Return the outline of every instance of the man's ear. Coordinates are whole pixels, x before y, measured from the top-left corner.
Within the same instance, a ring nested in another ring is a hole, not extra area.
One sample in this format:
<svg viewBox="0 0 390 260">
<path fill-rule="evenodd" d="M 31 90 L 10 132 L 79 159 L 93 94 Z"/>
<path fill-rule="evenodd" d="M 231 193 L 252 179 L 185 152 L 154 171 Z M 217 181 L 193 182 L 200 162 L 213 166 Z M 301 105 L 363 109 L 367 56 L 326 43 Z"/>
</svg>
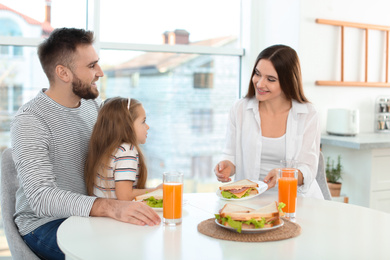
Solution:
<svg viewBox="0 0 390 260">
<path fill-rule="evenodd" d="M 70 82 L 72 79 L 72 72 L 66 67 L 62 65 L 57 65 L 55 69 L 55 72 L 58 78 L 66 83 Z"/>
</svg>

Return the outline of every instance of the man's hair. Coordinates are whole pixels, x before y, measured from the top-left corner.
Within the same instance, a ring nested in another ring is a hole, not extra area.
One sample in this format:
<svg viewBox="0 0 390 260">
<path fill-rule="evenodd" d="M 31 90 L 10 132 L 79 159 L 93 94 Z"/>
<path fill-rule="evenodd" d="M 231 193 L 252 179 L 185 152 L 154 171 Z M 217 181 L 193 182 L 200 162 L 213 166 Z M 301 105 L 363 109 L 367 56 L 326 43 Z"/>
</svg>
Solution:
<svg viewBox="0 0 390 260">
<path fill-rule="evenodd" d="M 50 82 L 54 82 L 55 69 L 57 65 L 62 65 L 72 70 L 73 62 L 74 55 L 78 46 L 83 45 L 93 44 L 94 36 L 92 31 L 87 31 L 83 29 L 69 28 L 58 28 L 53 31 L 48 38 L 41 43 L 38 48 L 38 55 L 43 69 Z"/>
</svg>

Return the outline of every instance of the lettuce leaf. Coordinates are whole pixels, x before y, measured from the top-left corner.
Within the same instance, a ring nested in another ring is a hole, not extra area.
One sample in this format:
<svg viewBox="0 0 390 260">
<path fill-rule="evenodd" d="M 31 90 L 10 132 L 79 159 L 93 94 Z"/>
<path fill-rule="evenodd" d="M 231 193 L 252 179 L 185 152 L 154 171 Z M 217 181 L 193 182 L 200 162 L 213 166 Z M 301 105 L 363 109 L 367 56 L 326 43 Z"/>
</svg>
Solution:
<svg viewBox="0 0 390 260">
<path fill-rule="evenodd" d="M 219 214 L 215 214 L 215 218 L 222 221 L 222 225 L 225 225 L 226 222 L 228 222 L 229 226 L 237 230 L 238 234 L 242 232 L 242 224 L 246 224 L 248 225 L 252 224 L 256 227 L 254 228 L 263 228 L 266 223 L 264 217 L 260 220 L 251 219 L 247 221 L 238 221 L 232 220 L 230 216 L 227 216 L 222 218 Z"/>
<path fill-rule="evenodd" d="M 228 191 L 224 190 L 221 192 L 221 194 L 223 197 L 228 199 L 235 198 L 237 199 L 238 197 L 232 193 Z"/>
<path fill-rule="evenodd" d="M 281 202 L 279 202 L 278 207 L 278 209 L 280 213 L 285 213 L 281 210 L 287 205 L 285 203 Z"/>
<path fill-rule="evenodd" d="M 159 199 L 159 200 L 156 199 L 152 196 L 148 198 L 143 201 L 146 201 L 148 206 L 155 208 L 162 208 L 163 206 L 163 199 Z"/>
</svg>

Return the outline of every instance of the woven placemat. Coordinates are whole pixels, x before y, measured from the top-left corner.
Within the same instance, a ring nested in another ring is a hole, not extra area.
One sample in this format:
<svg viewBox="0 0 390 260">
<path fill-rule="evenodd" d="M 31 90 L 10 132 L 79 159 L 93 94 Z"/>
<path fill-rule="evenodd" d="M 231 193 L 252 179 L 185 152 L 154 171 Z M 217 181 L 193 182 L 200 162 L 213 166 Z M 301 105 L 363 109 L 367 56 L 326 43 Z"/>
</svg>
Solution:
<svg viewBox="0 0 390 260">
<path fill-rule="evenodd" d="M 214 238 L 233 241 L 246 242 L 259 242 L 274 241 L 292 238 L 298 236 L 301 232 L 301 227 L 297 224 L 290 221 L 286 219 L 283 219 L 284 223 L 282 227 L 264 232 L 260 233 L 239 233 L 223 228 L 219 226 L 215 223 L 215 218 L 210 218 L 198 224 L 198 231 L 203 234 Z"/>
</svg>

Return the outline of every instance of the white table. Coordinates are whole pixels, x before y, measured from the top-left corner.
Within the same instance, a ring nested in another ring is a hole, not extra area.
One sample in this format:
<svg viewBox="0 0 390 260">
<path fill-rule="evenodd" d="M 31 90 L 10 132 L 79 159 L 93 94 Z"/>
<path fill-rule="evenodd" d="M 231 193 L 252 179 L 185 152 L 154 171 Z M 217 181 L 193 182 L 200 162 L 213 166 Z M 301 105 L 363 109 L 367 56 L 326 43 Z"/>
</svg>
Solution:
<svg viewBox="0 0 390 260">
<path fill-rule="evenodd" d="M 197 225 L 202 221 L 210 218 L 227 202 L 217 198 L 216 193 L 199 193 L 195 194 L 184 194 L 184 198 L 187 203 L 183 209 L 183 223 L 179 226 L 171 228 L 162 224 L 154 227 L 140 226 L 124 223 L 107 218 L 93 217 L 88 218 L 78 217 L 70 217 L 59 228 L 57 236 L 59 246 L 65 254 L 67 259 L 91 259 L 95 260 L 104 259 L 165 259 L 169 260 L 180 259 L 194 259 L 198 260 L 211 259 L 281 259 L 389 259 L 388 249 L 390 245 L 390 214 L 363 207 L 337 202 L 320 200 L 308 198 L 298 198 L 297 209 L 297 222 L 302 228 L 301 234 L 297 237 L 281 241 L 252 243 L 236 242 L 216 239 L 202 234 L 197 231 Z M 252 199 L 236 203 L 257 208 L 265 205 L 277 199 L 277 194 L 269 191 Z M 158 214 L 162 217 L 162 212 Z"/>
</svg>

